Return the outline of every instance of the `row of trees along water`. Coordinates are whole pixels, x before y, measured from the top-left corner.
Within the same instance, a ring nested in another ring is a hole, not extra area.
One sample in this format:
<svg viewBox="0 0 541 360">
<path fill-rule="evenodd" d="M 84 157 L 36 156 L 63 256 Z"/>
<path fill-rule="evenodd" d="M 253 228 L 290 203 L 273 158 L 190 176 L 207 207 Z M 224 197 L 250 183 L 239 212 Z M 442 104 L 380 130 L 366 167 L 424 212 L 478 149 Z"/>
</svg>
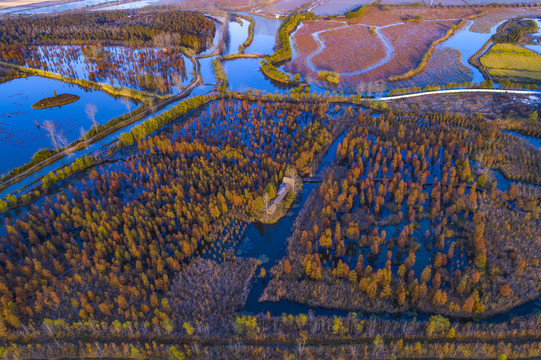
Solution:
<svg viewBox="0 0 541 360">
<path fill-rule="evenodd" d="M 156 134 L 138 139 L 138 132 L 123 140 L 124 144 L 136 142 L 120 152 L 113 162 L 91 168 L 85 173 L 61 183 L 57 194 L 45 197 L 28 207 L 4 215 L 0 251 L 0 326 L 15 329 L 42 323 L 43 319 L 61 319 L 69 322 L 96 319 L 134 322 L 148 329 L 170 331 L 184 320 L 178 317 L 186 312 L 170 310 L 184 305 L 175 303 L 174 277 L 181 268 L 181 264 L 198 252 L 219 261 L 227 248 L 236 243 L 253 214 L 254 199 L 262 194 L 269 183 L 277 187 L 287 166 L 295 166 L 301 173 L 310 168 L 315 155 L 330 142 L 334 123 L 327 115 L 327 105 L 321 104 L 253 103 L 221 100 L 213 103 L 198 114 L 179 122 Z M 200 299 L 199 305 L 213 307 L 212 299 Z"/>
<path fill-rule="evenodd" d="M 216 25 L 202 14 L 181 11 L 133 13 L 119 12 L 97 12 L 26 18 L 6 18 L 0 22 L 0 60 L 10 63 L 56 73 L 69 78 L 102 82 L 163 93 L 170 92 L 174 87 L 180 92 L 187 77 L 183 53 L 200 52 L 212 43 Z"/>
<path fill-rule="evenodd" d="M 200 51 L 213 39 L 216 25 L 202 14 L 183 11 L 161 11 L 139 12 L 113 11 L 97 11 L 93 12 L 62 14 L 51 16 L 27 17 L 8 17 L 0 20 L 0 49 L 4 50 L 14 45 L 44 44 L 51 45 L 60 43 L 65 44 L 78 44 L 91 42 L 148 44 L 157 36 L 163 33 L 175 34 L 180 45 Z"/>
<path fill-rule="evenodd" d="M 151 43 L 156 47 L 148 47 L 141 45 L 134 45 L 129 47 L 113 46 L 102 46 L 101 44 L 85 45 L 13 46 L 0 54 L 0 60 L 18 65 L 55 73 L 71 79 L 85 79 L 91 81 L 151 91 L 157 91 L 163 94 L 175 88 L 181 90 L 188 76 L 182 48 L 170 46 L 176 42 L 159 40 L 164 36 L 159 36 Z"/>
<path fill-rule="evenodd" d="M 447 115 L 434 115 L 422 120 L 414 116 L 386 116 L 366 118 L 360 112 L 359 125 L 351 130 L 338 148 L 336 157 L 338 164 L 306 206 L 305 216 L 290 243 L 289 257 L 272 270 L 275 278 L 267 291 L 271 298 L 285 298 L 309 304 L 350 310 L 383 311 L 394 312 L 412 309 L 464 317 L 502 312 L 538 296 L 541 291 L 537 278 L 539 272 L 540 194 L 541 155 L 538 150 L 513 136 L 504 134 L 493 124 L 482 119 Z M 532 184 L 512 185 L 505 191 L 500 191 L 490 168 L 500 168 L 508 177 Z"/>
</svg>

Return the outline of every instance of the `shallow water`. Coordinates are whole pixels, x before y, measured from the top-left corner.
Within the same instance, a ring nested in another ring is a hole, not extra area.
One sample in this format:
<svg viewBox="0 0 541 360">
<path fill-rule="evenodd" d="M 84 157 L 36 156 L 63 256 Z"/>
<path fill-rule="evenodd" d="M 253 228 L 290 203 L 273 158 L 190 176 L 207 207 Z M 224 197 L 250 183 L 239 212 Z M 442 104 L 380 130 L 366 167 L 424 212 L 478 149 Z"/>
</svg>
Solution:
<svg viewBox="0 0 541 360">
<path fill-rule="evenodd" d="M 107 60 L 108 68 L 97 62 L 86 57 L 83 47 L 70 45 L 62 46 L 37 46 L 27 61 L 27 65 L 33 57 L 35 63 L 41 63 L 40 69 L 76 79 L 90 80 L 115 86 L 121 86 L 138 90 L 145 90 L 137 86 L 137 76 L 143 74 L 162 77 L 173 83 L 173 77 L 178 75 L 180 82 L 181 89 L 172 84 L 168 92 L 177 93 L 183 88 L 190 84 L 193 80 L 193 63 L 189 58 L 179 52 L 174 52 L 164 55 L 160 49 L 152 47 L 141 49 L 133 49 L 122 46 L 104 46 L 103 50 L 111 55 Z M 180 70 L 175 67 L 175 61 L 168 62 L 166 56 L 177 59 L 182 58 L 179 62 Z M 161 71 L 161 65 L 167 66 L 168 71 Z M 148 58 L 154 59 L 154 61 L 143 60 Z M 134 70 L 134 75 L 129 74 Z M 157 62 L 163 60 L 163 63 Z"/>
<path fill-rule="evenodd" d="M 91 128 L 92 123 L 85 114 L 85 108 L 89 103 L 97 106 L 96 122 L 102 124 L 126 112 L 126 106 L 119 98 L 115 98 L 102 91 L 91 90 L 51 79 L 34 76 L 26 78 L 15 79 L 0 85 L 0 96 L 3 100 L 0 110 L 0 153 L 11 155 L 0 158 L 0 173 L 4 173 L 29 161 L 38 150 L 44 148 L 52 148 L 51 142 L 42 126 L 47 119 L 53 121 L 57 128 L 70 143 L 80 137 L 80 126 L 87 131 Z M 69 93 L 81 97 L 78 101 L 64 106 L 37 110 L 31 108 L 32 105 L 43 98 L 53 96 L 53 90 L 58 94 Z M 132 111 L 137 105 L 130 101 Z"/>
<path fill-rule="evenodd" d="M 538 138 L 530 136 L 523 135 L 517 132 L 513 131 L 504 131 L 504 133 L 507 133 L 512 135 L 520 139 L 537 148 L 541 150 L 541 138 Z"/>
<path fill-rule="evenodd" d="M 230 90 L 244 92 L 251 88 L 272 93 L 276 91 L 279 93 L 285 92 L 289 87 L 278 83 L 274 83 L 269 79 L 267 79 L 260 69 L 259 59 L 244 58 L 246 59 L 240 59 L 224 61 L 224 65 L 228 78 Z"/>
<path fill-rule="evenodd" d="M 311 192 L 317 189 L 318 184 L 306 183 L 289 212 L 275 224 L 253 224 L 249 225 L 239 252 L 240 256 L 257 258 L 263 261 L 263 266 L 267 271 L 267 275 L 264 279 L 258 278 L 253 280 L 252 287 L 245 306 L 242 312 L 254 314 L 269 312 L 272 316 L 280 316 L 284 314 L 306 314 L 310 312 L 317 316 L 347 316 L 347 311 L 314 307 L 285 300 L 277 302 L 258 302 L 270 278 L 269 270 L 282 259 L 286 256 L 287 240 L 291 235 L 293 225 Z M 517 307 L 503 314 L 494 316 L 482 321 L 492 323 L 505 322 L 519 316 L 541 313 L 541 298 Z M 359 316 L 389 319 L 412 320 L 427 320 L 430 314 L 410 312 L 392 315 L 388 314 L 365 314 L 358 312 Z M 333 144 L 321 162 L 317 177 L 321 176 L 324 169 L 331 165 L 335 157 L 337 147 L 346 134 L 342 134 Z M 431 251 L 422 245 L 416 253 L 415 272 L 419 274 L 430 261 Z M 498 188 L 504 192 L 512 182 L 505 179 L 499 171 L 495 171 L 494 174 L 498 182 Z M 376 268 L 383 267 L 386 260 L 387 248 L 382 245 L 379 255 L 374 259 Z M 414 236 L 421 238 L 430 225 L 426 218 L 419 223 L 420 227 L 414 230 Z M 463 267 L 466 260 L 466 254 L 456 247 L 454 257 L 459 259 Z M 379 229 L 387 231 L 387 237 L 394 236 L 395 226 L 390 225 Z"/>
<path fill-rule="evenodd" d="M 500 23 L 491 28 L 490 33 L 480 33 L 471 31 L 470 29 L 474 21 L 470 21 L 468 25 L 455 33 L 451 38 L 438 45 L 437 48 L 451 48 L 459 50 L 462 55 L 462 63 L 472 71 L 472 82 L 481 82 L 485 80 L 483 74 L 475 67 L 468 63 L 468 59 L 476 53 L 490 38 L 496 31 Z"/>
<path fill-rule="evenodd" d="M 248 30 L 250 24 L 249 21 L 241 18 L 239 18 L 242 23 L 242 25 L 235 21 L 229 21 L 228 27 L 229 29 L 229 35 L 227 43 L 226 41 L 225 55 L 234 54 L 238 53 L 238 47 L 242 44 L 247 40 L 249 31 Z"/>
<path fill-rule="evenodd" d="M 58 160 L 51 164 L 28 176 L 0 192 L 0 198 L 2 198 L 9 194 L 15 194 L 32 184 L 51 171 L 55 171 L 68 163 L 75 161 L 76 159 L 95 152 L 105 147 L 109 144 L 118 139 L 122 133 L 128 132 L 133 128 L 150 118 L 155 117 L 178 104 L 178 102 L 169 105 L 155 113 L 147 116 L 120 129 L 115 131 L 99 141 L 93 144 L 89 144 L 88 148 L 84 148 L 72 154 L 68 157 L 64 159 Z"/>
</svg>

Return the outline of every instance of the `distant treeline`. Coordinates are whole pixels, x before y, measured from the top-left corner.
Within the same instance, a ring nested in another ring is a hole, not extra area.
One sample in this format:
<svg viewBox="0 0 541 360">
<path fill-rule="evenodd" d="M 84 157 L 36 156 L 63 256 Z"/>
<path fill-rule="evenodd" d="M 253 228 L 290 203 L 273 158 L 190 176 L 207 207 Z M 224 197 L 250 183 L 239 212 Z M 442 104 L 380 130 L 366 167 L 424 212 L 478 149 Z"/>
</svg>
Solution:
<svg viewBox="0 0 541 360">
<path fill-rule="evenodd" d="M 123 11 L 104 11 L 100 12 L 66 14 L 51 16 L 6 18 L 0 21 L 0 48 L 12 45 L 23 45 L 31 43 L 49 44 L 54 43 L 77 43 L 94 41 L 109 42 L 127 42 L 137 44 L 147 43 L 164 33 L 176 34 L 175 38 L 180 42 L 178 45 L 189 47 L 199 51 L 213 38 L 215 31 L 215 23 L 198 13 L 182 11 L 131 13 Z"/>
</svg>

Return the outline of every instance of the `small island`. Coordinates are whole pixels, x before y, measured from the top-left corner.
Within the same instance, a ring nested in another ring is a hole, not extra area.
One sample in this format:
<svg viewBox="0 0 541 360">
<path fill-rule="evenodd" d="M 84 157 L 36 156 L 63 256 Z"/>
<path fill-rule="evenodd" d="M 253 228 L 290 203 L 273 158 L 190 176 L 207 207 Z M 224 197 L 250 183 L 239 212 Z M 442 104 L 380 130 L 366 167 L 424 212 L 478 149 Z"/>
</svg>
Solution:
<svg viewBox="0 0 541 360">
<path fill-rule="evenodd" d="M 66 94 L 68 93 L 58 95 L 54 91 L 54 96 L 45 98 L 37 102 L 30 107 L 33 109 L 44 109 L 59 106 L 66 105 L 74 102 L 80 99 L 80 97 L 76 95 L 70 94 Z"/>
</svg>

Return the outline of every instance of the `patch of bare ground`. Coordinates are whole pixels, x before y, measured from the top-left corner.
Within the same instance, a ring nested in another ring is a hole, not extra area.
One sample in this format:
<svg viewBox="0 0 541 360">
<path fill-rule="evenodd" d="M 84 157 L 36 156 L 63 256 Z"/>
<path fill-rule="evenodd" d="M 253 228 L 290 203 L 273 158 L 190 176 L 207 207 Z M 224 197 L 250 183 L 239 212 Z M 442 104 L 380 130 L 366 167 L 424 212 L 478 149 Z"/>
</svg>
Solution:
<svg viewBox="0 0 541 360">
<path fill-rule="evenodd" d="M 195 318 L 205 321 L 210 324 L 231 316 L 245 304 L 250 288 L 250 282 L 260 262 L 254 259 L 243 259 L 230 257 L 221 262 L 200 258 L 195 259 L 179 271 L 173 282 L 167 297 L 171 308 L 178 314 L 181 319 L 193 320 Z"/>
<path fill-rule="evenodd" d="M 533 111 L 541 112 L 541 100 L 538 96 L 536 101 L 531 101 L 528 96 L 501 94 L 466 93 L 464 94 L 458 94 L 436 95 L 428 97 L 416 97 L 389 101 L 389 106 L 395 109 L 407 112 L 415 112 L 422 115 L 432 113 L 459 113 L 468 116 L 477 116 L 479 113 L 484 118 L 490 120 L 495 120 L 504 118 L 512 112 L 519 116 L 526 117 L 530 115 Z"/>
</svg>

